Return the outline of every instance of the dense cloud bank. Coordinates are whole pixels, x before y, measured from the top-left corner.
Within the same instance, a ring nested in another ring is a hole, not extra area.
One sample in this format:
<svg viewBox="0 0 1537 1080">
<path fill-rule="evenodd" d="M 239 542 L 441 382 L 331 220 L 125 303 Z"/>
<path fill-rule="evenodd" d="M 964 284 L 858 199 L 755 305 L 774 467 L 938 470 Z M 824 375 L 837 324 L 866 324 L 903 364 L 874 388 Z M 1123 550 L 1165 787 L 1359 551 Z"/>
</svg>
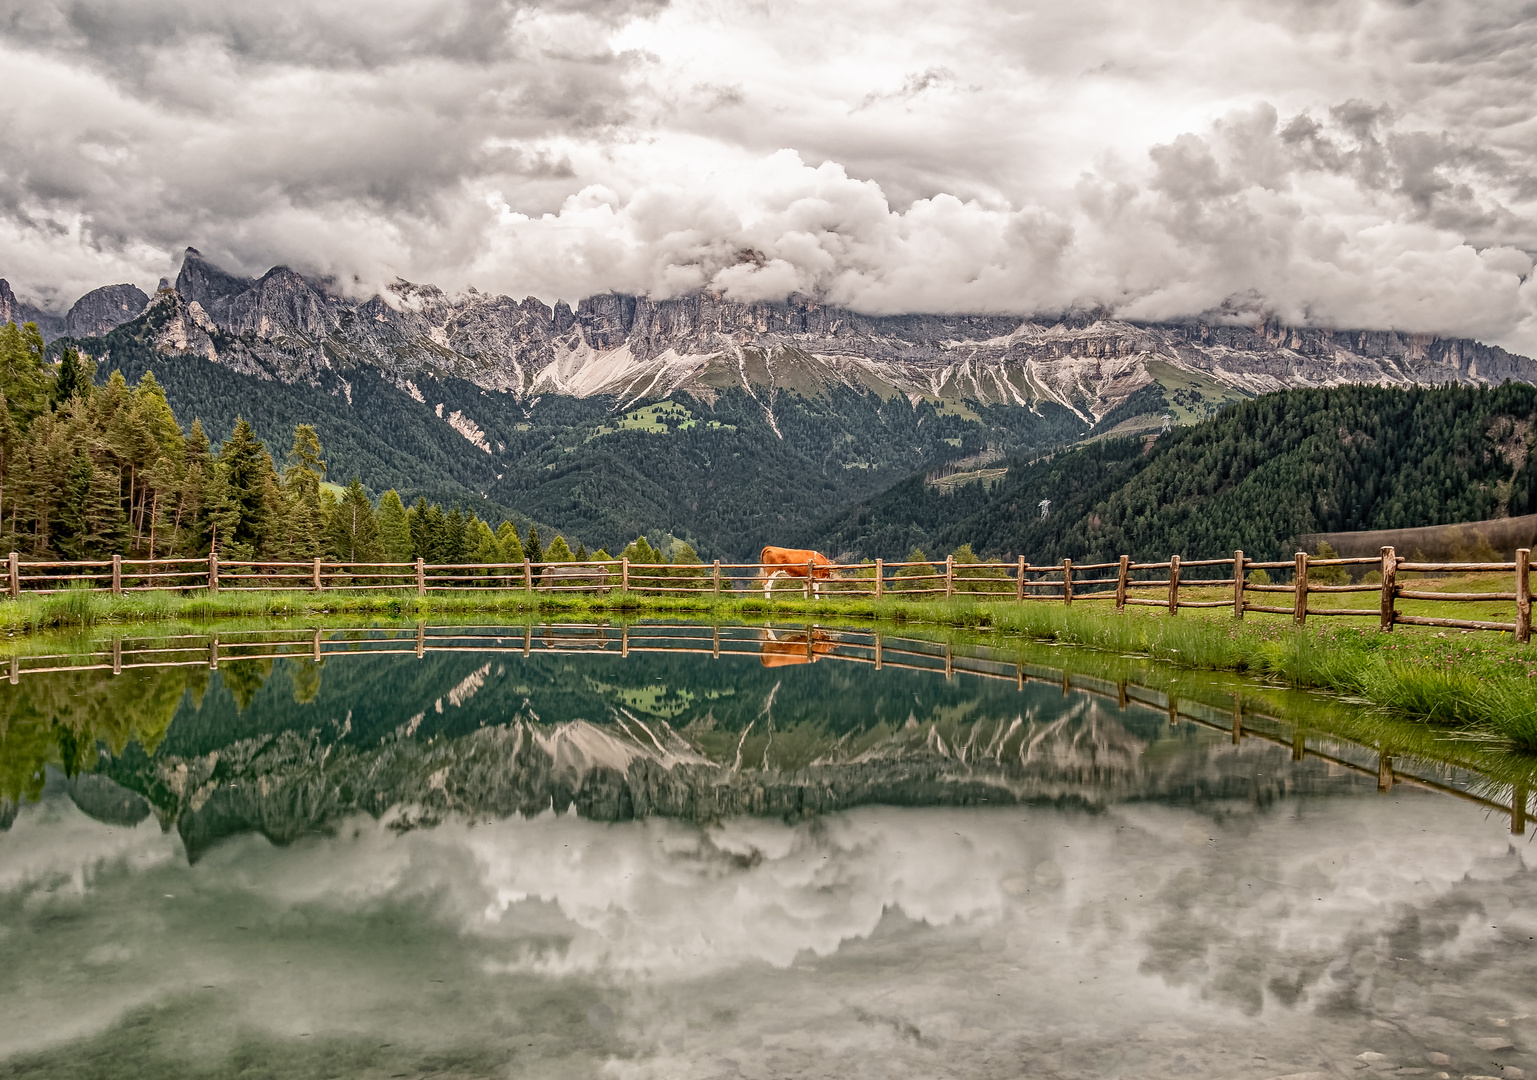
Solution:
<svg viewBox="0 0 1537 1080">
<path fill-rule="evenodd" d="M 663 297 L 705 288 L 747 301 L 800 292 L 866 311 L 1036 311 L 1102 305 L 1135 319 L 1264 307 L 1289 321 L 1457 334 L 1537 352 L 1533 120 L 1528 81 L 1537 24 L 1519 3 L 1128 2 L 916 4 L 507 3 L 477 0 L 385 4 L 155 0 L 0 0 L 0 90 L 12 104 L 0 128 L 0 270 L 27 298 L 62 309 L 88 288 L 125 279 L 150 288 L 188 243 L 248 274 L 285 262 L 367 293 L 398 277 L 555 300 L 615 289 Z"/>
</svg>

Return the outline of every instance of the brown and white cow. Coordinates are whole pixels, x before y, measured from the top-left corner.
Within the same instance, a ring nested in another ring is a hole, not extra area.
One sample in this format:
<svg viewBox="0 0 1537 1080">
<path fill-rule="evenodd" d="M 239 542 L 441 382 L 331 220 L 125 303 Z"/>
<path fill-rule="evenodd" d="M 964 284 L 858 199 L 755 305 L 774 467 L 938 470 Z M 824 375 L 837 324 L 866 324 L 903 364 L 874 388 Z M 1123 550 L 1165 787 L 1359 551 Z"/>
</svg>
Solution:
<svg viewBox="0 0 1537 1080">
<path fill-rule="evenodd" d="M 810 577 L 813 591 L 819 598 L 820 592 L 820 582 L 832 578 L 836 573 L 838 564 L 821 553 L 808 549 L 792 549 L 765 545 L 760 554 L 760 563 L 764 568 L 775 567 L 774 571 L 765 576 L 765 599 L 770 599 L 773 580 L 780 577 L 803 578 Z"/>
<path fill-rule="evenodd" d="M 776 631 L 766 626 L 761 631 L 759 654 L 762 666 L 766 668 L 807 664 L 835 652 L 839 644 L 830 633 L 816 628 L 796 632 Z"/>
</svg>

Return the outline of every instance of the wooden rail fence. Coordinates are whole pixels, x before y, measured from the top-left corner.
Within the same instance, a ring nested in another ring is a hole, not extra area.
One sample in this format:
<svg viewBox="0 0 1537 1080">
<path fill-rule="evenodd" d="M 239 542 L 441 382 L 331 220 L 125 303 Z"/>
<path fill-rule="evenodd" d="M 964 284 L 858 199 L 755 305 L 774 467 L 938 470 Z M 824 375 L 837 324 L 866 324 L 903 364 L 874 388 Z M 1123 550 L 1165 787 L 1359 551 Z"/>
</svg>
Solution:
<svg viewBox="0 0 1537 1080">
<path fill-rule="evenodd" d="M 219 557 L 145 560 L 34 561 L 9 553 L 6 595 L 47 594 L 74 587 L 109 589 L 113 595 L 159 591 L 406 591 L 422 596 L 456 589 L 717 596 L 755 591 L 818 596 L 1058 600 L 1063 603 L 1113 601 L 1117 610 L 1139 605 L 1164 608 L 1173 616 L 1182 608 L 1228 608 L 1238 620 L 1248 611 L 1287 614 L 1300 626 L 1310 617 L 1349 616 L 1377 619 L 1382 630 L 1411 625 L 1509 632 L 1525 644 L 1531 637 L 1530 549 L 1519 549 L 1513 562 L 1422 562 L 1407 560 L 1385 546 L 1379 556 L 1323 559 L 1299 552 L 1289 561 L 1254 561 L 1237 550 L 1231 558 L 1137 562 L 1124 555 L 1114 562 L 1035 565 L 1021 557 L 1012 562 L 885 562 L 840 565 L 827 577 L 814 577 L 809 563 L 803 577 L 771 576 L 785 567 L 751 563 L 641 564 L 626 560 L 495 564 L 361 563 L 225 560 Z M 1515 602 L 1516 619 L 1503 621 L 1424 616 L 1399 611 L 1398 600 L 1428 600 L 1449 603 Z M 1407 576 L 1446 575 L 1514 575 L 1514 589 L 1503 591 L 1439 592 L 1415 588 Z M 1309 596 L 1375 593 L 1374 607 L 1323 607 L 1309 604 Z M 1292 577 L 1286 584 L 1249 581 L 1254 571 Z M 1351 572 L 1376 573 L 1376 581 L 1351 581 Z M 1313 581 L 1315 569 L 1347 581 Z M 1212 599 L 1212 591 L 1226 588 L 1231 599 Z"/>
</svg>

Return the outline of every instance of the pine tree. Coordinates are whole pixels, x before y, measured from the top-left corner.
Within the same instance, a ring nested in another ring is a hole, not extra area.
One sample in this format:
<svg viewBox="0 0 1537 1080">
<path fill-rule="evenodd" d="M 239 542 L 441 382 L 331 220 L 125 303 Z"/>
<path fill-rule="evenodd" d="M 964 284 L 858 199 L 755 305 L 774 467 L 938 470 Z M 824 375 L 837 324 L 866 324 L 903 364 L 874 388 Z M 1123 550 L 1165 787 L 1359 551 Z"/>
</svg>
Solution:
<svg viewBox="0 0 1537 1080">
<path fill-rule="evenodd" d="M 73 559 L 86 559 L 90 539 L 87 509 L 95 479 L 95 468 L 88 454 L 79 449 L 72 460 L 64 485 L 54 530 L 55 546 L 67 557 Z"/>
<path fill-rule="evenodd" d="M 93 388 L 93 379 L 88 360 L 84 361 L 75 346 L 66 346 L 63 350 L 59 369 L 55 376 L 54 385 L 49 395 L 50 405 L 55 411 L 75 397 L 88 398 Z"/>
<path fill-rule="evenodd" d="M 293 443 L 282 479 L 283 505 L 277 539 L 273 546 L 275 553 L 286 559 L 313 559 L 330 541 L 322 536 L 331 523 L 322 506 L 321 483 L 326 469 L 318 436 L 311 425 L 302 424 L 295 427 Z"/>
<path fill-rule="evenodd" d="M 659 551 L 652 547 L 646 537 L 643 535 L 638 537 L 623 549 L 620 557 L 628 560 L 633 564 L 658 564 L 664 562 L 665 558 Z"/>
<path fill-rule="evenodd" d="M 209 442 L 199 419 L 195 419 L 184 441 L 184 470 L 180 484 L 175 494 L 176 506 L 170 522 L 172 533 L 172 550 L 180 554 L 194 555 L 207 553 L 209 538 L 205 502 L 212 465 Z"/>
<path fill-rule="evenodd" d="M 420 497 L 406 513 L 411 545 L 410 559 L 414 560 L 419 559 L 432 561 L 434 551 L 434 538 L 432 531 L 428 505 L 424 497 Z"/>
<path fill-rule="evenodd" d="M 88 534 L 85 546 L 88 557 L 97 558 L 120 553 L 127 547 L 129 529 L 122 503 L 122 477 L 114 470 L 99 468 L 94 471 L 85 510 L 85 517 Z"/>
<path fill-rule="evenodd" d="M 583 543 L 579 542 L 574 557 L 576 561 L 581 562 L 589 561 L 589 555 Z"/>
<path fill-rule="evenodd" d="M 0 393 L 4 394 L 14 422 L 21 429 L 26 429 L 31 421 L 46 411 L 53 382 L 44 364 L 45 347 L 41 336 L 35 324 L 29 323 L 19 327 L 13 322 L 0 327 Z"/>
<path fill-rule="evenodd" d="M 466 562 L 470 553 L 468 523 L 461 509 L 457 506 L 444 516 L 440 555 L 439 562 L 451 564 L 462 564 Z"/>
<path fill-rule="evenodd" d="M 444 541 L 446 526 L 446 516 L 439 505 L 434 503 L 427 506 L 423 516 L 425 532 L 427 540 L 427 561 L 435 563 L 446 563 Z"/>
<path fill-rule="evenodd" d="M 497 536 L 500 547 L 500 561 L 507 563 L 521 563 L 525 557 L 525 552 L 515 526 L 510 522 L 504 521 L 497 531 Z"/>
<path fill-rule="evenodd" d="M 410 525 L 407 512 L 398 494 L 393 488 L 386 491 L 380 499 L 377 510 L 381 544 L 388 559 L 395 562 L 407 562 L 413 558 Z"/>
<path fill-rule="evenodd" d="M 217 552 L 222 558 L 235 559 L 247 557 L 248 553 L 232 545 L 241 517 L 240 507 L 232 492 L 228 469 L 220 462 L 214 460 L 204 488 L 202 522 L 206 530 L 206 542 L 210 552 Z"/>
<path fill-rule="evenodd" d="M 218 464 L 228 490 L 224 494 L 224 513 L 233 515 L 227 523 L 219 542 L 221 553 L 228 553 L 229 558 L 254 558 L 263 553 L 274 526 L 279 497 L 276 473 L 270 455 L 244 418 L 238 418 L 231 436 L 221 447 Z"/>
<path fill-rule="evenodd" d="M 471 538 L 470 560 L 478 563 L 487 564 L 501 562 L 501 547 L 495 534 L 487 523 L 477 518 L 472 519 L 470 528 Z"/>
<path fill-rule="evenodd" d="M 551 563 L 572 561 L 572 553 L 563 536 L 558 534 L 543 555 L 543 561 Z"/>
<path fill-rule="evenodd" d="M 524 543 L 525 557 L 536 566 L 543 562 L 544 556 L 536 526 L 531 524 L 526 541 Z"/>
<path fill-rule="evenodd" d="M 358 478 L 354 476 L 343 496 L 328 515 L 325 536 L 327 550 L 341 562 L 350 563 L 377 562 L 384 557 L 378 522 L 375 518 L 372 503 Z"/>
<path fill-rule="evenodd" d="M 15 508 L 11 505 L 17 496 L 11 474 L 21 447 L 21 434 L 13 420 L 3 392 L 0 392 L 0 534 L 7 535 L 15 532 Z M 8 514 L 11 521 L 10 526 L 6 524 Z"/>
<path fill-rule="evenodd" d="M 894 577 L 913 577 L 927 575 L 934 572 L 931 566 L 927 565 L 905 566 L 896 571 Z M 905 562 L 912 563 L 928 563 L 928 558 L 921 548 L 914 547 L 908 554 Z"/>
</svg>

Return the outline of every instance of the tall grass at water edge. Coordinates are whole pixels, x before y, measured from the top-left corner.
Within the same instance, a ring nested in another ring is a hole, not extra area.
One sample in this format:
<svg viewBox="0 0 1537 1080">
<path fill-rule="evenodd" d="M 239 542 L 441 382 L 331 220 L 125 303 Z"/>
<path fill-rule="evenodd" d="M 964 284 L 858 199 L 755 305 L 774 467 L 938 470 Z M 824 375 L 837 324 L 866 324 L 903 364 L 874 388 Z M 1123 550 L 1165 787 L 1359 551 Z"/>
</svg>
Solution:
<svg viewBox="0 0 1537 1080">
<path fill-rule="evenodd" d="M 1247 625 L 1209 618 L 1138 617 L 1041 605 L 998 605 L 989 611 L 991 626 L 1040 639 L 1150 657 L 1185 668 L 1243 672 L 1295 686 L 1330 690 L 1392 713 L 1434 724 L 1474 728 L 1504 739 L 1523 750 L 1537 750 L 1537 650 L 1516 644 L 1509 638 L 1484 637 L 1476 654 L 1461 660 L 1450 658 L 1452 637 L 1345 629 L 1317 631 L 1266 624 Z M 1395 656 L 1411 643 L 1437 645 L 1424 654 Z"/>
</svg>

